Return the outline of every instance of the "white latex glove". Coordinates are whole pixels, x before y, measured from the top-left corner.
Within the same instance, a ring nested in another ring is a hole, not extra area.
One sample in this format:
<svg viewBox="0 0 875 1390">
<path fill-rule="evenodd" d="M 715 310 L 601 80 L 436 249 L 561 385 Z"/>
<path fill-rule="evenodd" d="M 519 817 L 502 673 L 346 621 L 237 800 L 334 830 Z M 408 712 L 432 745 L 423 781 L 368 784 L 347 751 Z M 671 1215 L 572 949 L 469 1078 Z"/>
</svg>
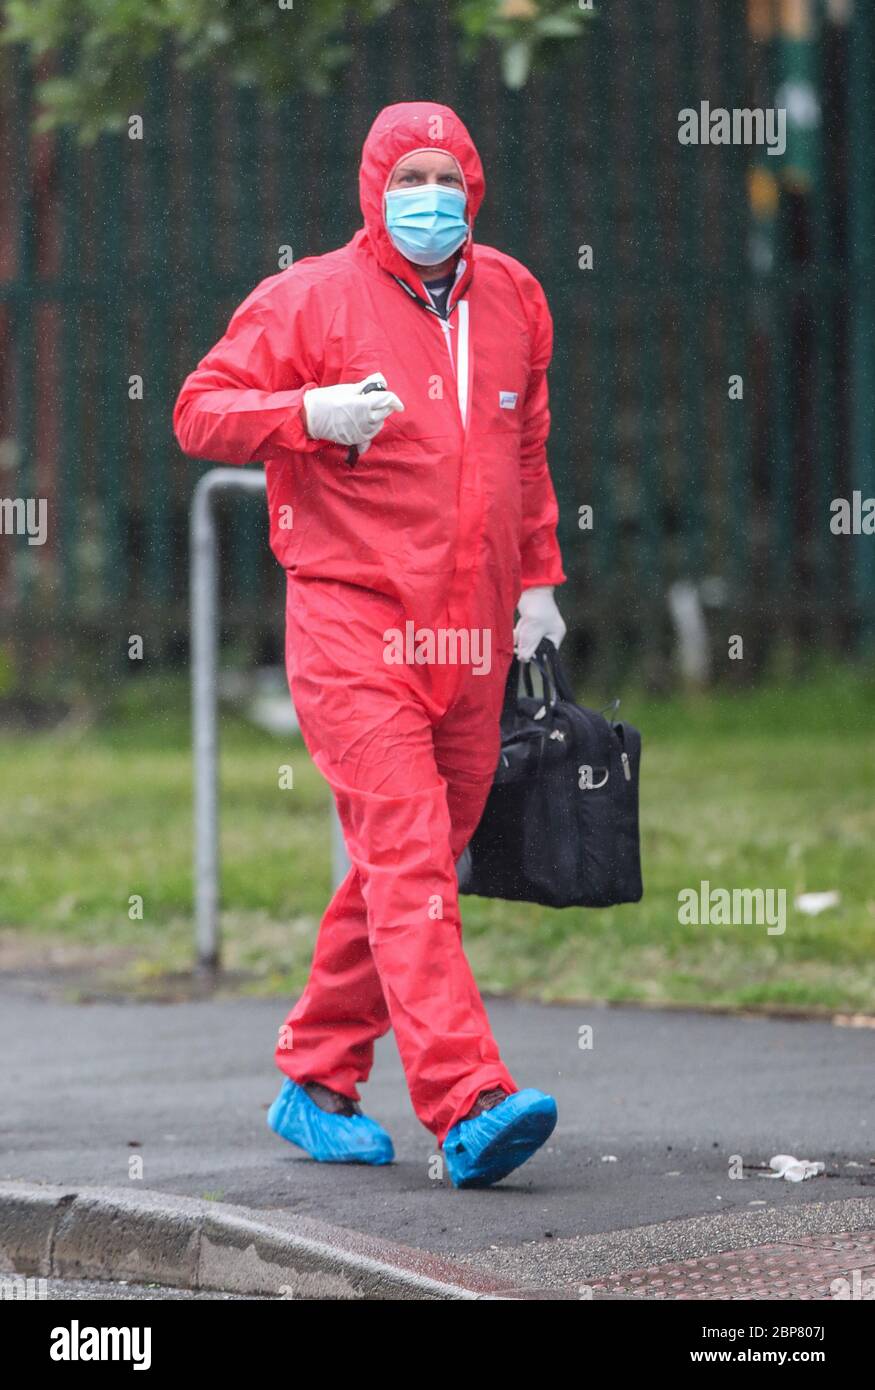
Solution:
<svg viewBox="0 0 875 1390">
<path fill-rule="evenodd" d="M 518 600 L 519 619 L 514 630 L 514 648 L 520 660 L 529 661 L 543 638 L 548 637 L 558 649 L 567 631 L 566 625 L 554 600 L 552 585 L 525 589 Z"/>
<path fill-rule="evenodd" d="M 394 393 L 388 390 L 385 378 L 379 373 L 373 373 L 358 383 L 341 383 L 333 386 L 311 389 L 304 394 L 303 402 L 307 431 L 312 439 L 326 439 L 345 446 L 367 447 L 378 432 L 391 412 L 404 410 L 402 402 Z M 363 394 L 364 387 L 373 382 L 379 383 L 380 390 Z"/>
</svg>

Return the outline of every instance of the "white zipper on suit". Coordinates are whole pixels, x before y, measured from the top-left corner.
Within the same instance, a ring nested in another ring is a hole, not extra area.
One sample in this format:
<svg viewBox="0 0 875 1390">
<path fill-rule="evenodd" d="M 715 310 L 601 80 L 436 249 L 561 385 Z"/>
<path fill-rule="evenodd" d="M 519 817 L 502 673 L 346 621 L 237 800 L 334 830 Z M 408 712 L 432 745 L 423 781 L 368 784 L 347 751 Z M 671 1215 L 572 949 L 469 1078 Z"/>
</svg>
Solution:
<svg viewBox="0 0 875 1390">
<path fill-rule="evenodd" d="M 456 306 L 458 329 L 458 354 L 454 357 L 452 341 L 452 324 L 445 319 L 439 318 L 452 368 L 456 379 L 457 398 L 463 427 L 467 427 L 469 361 L 469 330 L 468 303 L 463 298 Z"/>
<path fill-rule="evenodd" d="M 441 316 L 437 310 L 434 300 L 426 285 L 425 290 L 431 305 L 431 309 L 437 319 L 443 333 L 452 371 L 456 379 L 457 399 L 463 431 L 467 433 L 468 413 L 469 379 L 471 368 L 471 359 L 469 351 L 469 306 L 466 299 L 459 300 L 455 306 L 459 328 L 458 349 L 458 363 L 454 356 L 452 342 L 452 324 Z M 422 303 L 421 298 L 398 276 L 393 273 L 393 277 L 402 289 L 412 298 Z M 464 271 L 465 262 L 460 262 L 456 272 L 456 283 Z"/>
<path fill-rule="evenodd" d="M 458 359 L 456 368 L 457 384 L 457 393 L 463 425 L 467 429 L 469 372 L 469 303 L 463 298 L 457 305 L 458 325 Z"/>
</svg>

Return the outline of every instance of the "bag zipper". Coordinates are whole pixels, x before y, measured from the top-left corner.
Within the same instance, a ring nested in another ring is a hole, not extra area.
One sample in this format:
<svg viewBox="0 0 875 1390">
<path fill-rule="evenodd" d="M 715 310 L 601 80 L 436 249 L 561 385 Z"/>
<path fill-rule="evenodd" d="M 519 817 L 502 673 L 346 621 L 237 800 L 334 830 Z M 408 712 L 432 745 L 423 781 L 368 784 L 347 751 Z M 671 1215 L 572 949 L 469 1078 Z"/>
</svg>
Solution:
<svg viewBox="0 0 875 1390">
<path fill-rule="evenodd" d="M 631 781 L 631 771 L 629 757 L 628 753 L 624 751 L 621 754 L 621 761 L 623 768 L 625 778 L 627 781 Z"/>
</svg>

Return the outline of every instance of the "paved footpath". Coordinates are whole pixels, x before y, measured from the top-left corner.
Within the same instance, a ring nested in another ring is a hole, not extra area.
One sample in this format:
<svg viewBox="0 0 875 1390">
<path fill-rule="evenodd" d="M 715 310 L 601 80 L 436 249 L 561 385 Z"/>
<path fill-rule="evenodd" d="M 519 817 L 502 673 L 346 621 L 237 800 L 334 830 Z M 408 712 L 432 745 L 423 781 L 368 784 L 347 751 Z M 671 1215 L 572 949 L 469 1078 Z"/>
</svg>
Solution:
<svg viewBox="0 0 875 1390">
<path fill-rule="evenodd" d="M 724 1288 L 759 1295 L 779 1279 L 776 1258 L 820 1288 L 825 1270 L 875 1266 L 870 1234 L 875 1225 L 875 1030 L 814 1022 L 493 1001 L 489 1007 L 500 1045 L 518 1082 L 552 1091 L 559 1102 L 560 1123 L 549 1145 L 525 1168 L 488 1192 L 457 1192 L 435 1177 L 434 1143 L 412 1114 L 392 1036 L 378 1044 L 376 1069 L 365 1093 L 366 1108 L 393 1133 L 398 1162 L 379 1170 L 316 1165 L 268 1132 L 264 1115 L 279 1083 L 271 1053 L 288 1001 L 226 999 L 170 1004 L 117 1002 L 67 1003 L 7 985 L 0 988 L 0 1180 L 155 1190 L 311 1217 L 447 1257 L 532 1288 L 576 1290 L 595 1283 L 619 1296 L 687 1296 L 706 1280 Z M 764 1177 L 764 1165 L 778 1152 L 825 1162 L 826 1175 L 796 1185 Z M 713 1266 L 714 1252 L 769 1246 L 756 1265 Z M 581 1028 L 592 1028 L 592 1048 L 580 1048 Z M 857 1235 L 842 1247 L 828 1239 L 851 1230 Z M 142 1179 L 132 1177 L 131 1160 L 142 1159 Z M 664 1285 L 669 1261 L 678 1273 Z"/>
</svg>

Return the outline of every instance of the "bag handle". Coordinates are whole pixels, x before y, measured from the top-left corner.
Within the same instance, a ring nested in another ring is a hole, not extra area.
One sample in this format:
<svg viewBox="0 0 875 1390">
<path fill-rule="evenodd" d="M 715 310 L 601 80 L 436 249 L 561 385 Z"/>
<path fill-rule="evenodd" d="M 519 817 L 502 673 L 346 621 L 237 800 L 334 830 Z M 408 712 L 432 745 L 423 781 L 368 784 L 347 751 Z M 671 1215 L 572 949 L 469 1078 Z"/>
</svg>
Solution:
<svg viewBox="0 0 875 1390">
<path fill-rule="evenodd" d="M 543 638 L 530 662 L 521 662 L 516 656 L 512 659 L 505 689 L 502 713 L 502 718 L 513 715 L 517 707 L 520 673 L 521 667 L 524 690 L 529 697 L 535 697 L 531 674 L 531 664 L 537 665 L 544 687 L 545 723 L 548 728 L 552 726 L 557 699 L 573 703 L 573 690 L 560 664 L 556 647 L 549 639 Z"/>
<path fill-rule="evenodd" d="M 552 690 L 551 704 L 555 705 L 557 696 L 561 701 L 574 703 L 574 692 L 561 664 L 557 648 L 549 638 L 543 638 L 535 652 L 532 659 L 540 671 L 546 688 L 550 686 Z"/>
<path fill-rule="evenodd" d="M 533 699 L 535 695 L 529 662 L 521 662 L 514 656 L 509 669 L 505 690 L 501 717 L 502 721 L 512 719 L 518 709 L 520 678 L 521 673 L 524 693 Z M 557 695 L 556 687 L 549 670 L 545 671 L 540 662 L 536 662 L 541 672 L 544 685 L 545 727 L 552 728 Z"/>
</svg>

